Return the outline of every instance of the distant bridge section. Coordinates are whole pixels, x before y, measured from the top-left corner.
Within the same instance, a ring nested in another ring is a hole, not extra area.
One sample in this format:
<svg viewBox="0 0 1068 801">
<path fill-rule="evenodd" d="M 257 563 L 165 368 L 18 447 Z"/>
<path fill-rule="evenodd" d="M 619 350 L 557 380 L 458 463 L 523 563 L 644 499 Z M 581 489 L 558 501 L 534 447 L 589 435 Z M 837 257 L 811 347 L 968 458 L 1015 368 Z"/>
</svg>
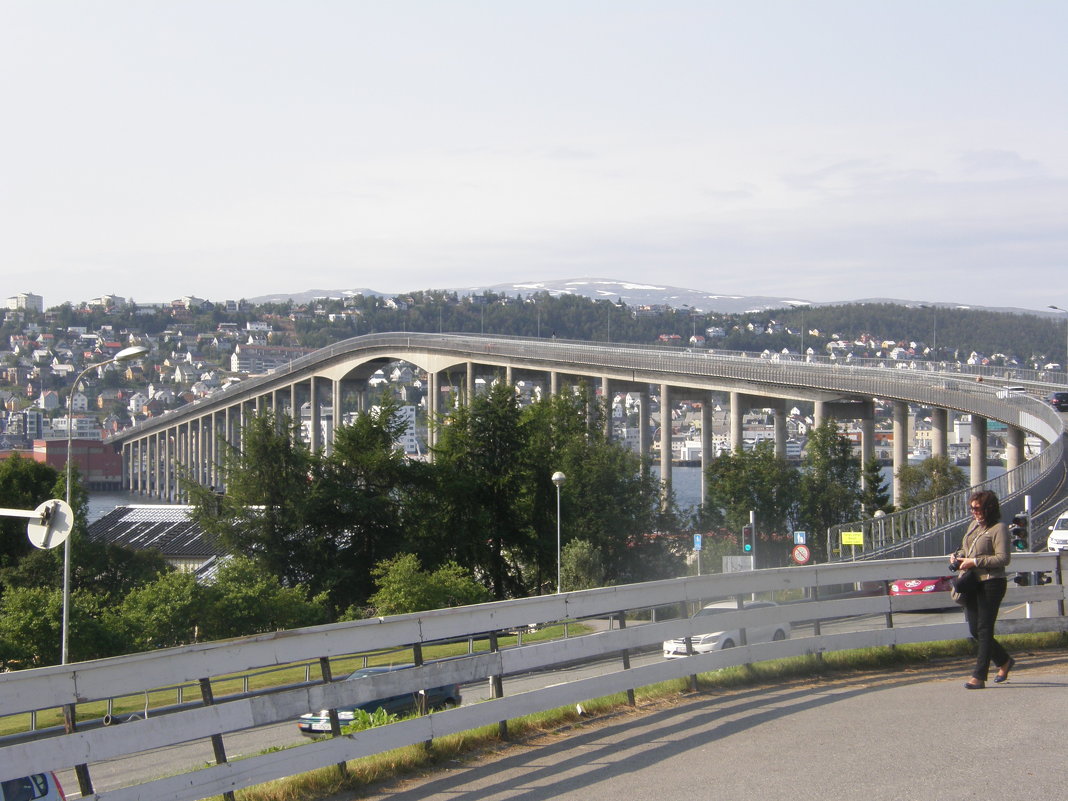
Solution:
<svg viewBox="0 0 1068 801">
<path fill-rule="evenodd" d="M 333 426 L 323 426 L 324 420 L 338 421 L 369 403 L 369 379 L 385 365 L 403 360 L 428 374 L 428 416 L 434 420 L 441 413 L 443 390 L 456 392 L 460 401 L 469 399 L 479 377 L 487 376 L 510 383 L 523 379 L 539 381 L 551 394 L 581 380 L 595 385 L 606 398 L 619 391 L 636 392 L 641 400 L 640 446 L 644 454 L 651 451 L 649 418 L 651 387 L 658 390 L 661 409 L 683 399 L 703 401 L 702 458 L 706 463 L 712 453 L 710 392 L 730 395 L 731 448 L 742 448 L 742 417 L 749 408 L 770 408 L 773 412 L 775 453 L 785 457 L 787 404 L 805 400 L 814 404 L 817 424 L 826 418 L 860 420 L 862 458 L 874 455 L 874 398 L 893 402 L 893 472 L 906 464 L 908 404 L 933 408 L 932 456 L 948 454 L 948 410 L 971 414 L 971 483 L 976 486 L 986 480 L 986 422 L 994 419 L 1007 425 L 1006 466 L 1011 474 L 1024 465 L 1024 439 L 1029 433 L 1045 443 L 1040 461 L 1012 481 L 1013 492 L 1023 490 L 1061 462 L 1064 423 L 1059 413 L 1030 395 L 1005 396 L 995 381 L 970 380 L 926 362 L 918 369 L 893 369 L 840 361 L 819 363 L 624 344 L 490 336 L 385 332 L 345 340 L 296 360 L 271 374 L 255 377 L 113 436 L 109 441 L 122 449 L 126 485 L 130 490 L 170 501 L 179 498 L 178 474 L 182 470 L 203 485 L 221 486 L 219 440 L 240 448 L 241 425 L 251 415 L 269 410 L 299 420 L 304 406 L 309 407 L 309 446 L 330 449 Z M 660 426 L 661 477 L 670 490 L 671 428 Z M 434 446 L 435 427 L 429 427 L 428 446 Z M 895 501 L 901 494 L 895 478 Z"/>
</svg>

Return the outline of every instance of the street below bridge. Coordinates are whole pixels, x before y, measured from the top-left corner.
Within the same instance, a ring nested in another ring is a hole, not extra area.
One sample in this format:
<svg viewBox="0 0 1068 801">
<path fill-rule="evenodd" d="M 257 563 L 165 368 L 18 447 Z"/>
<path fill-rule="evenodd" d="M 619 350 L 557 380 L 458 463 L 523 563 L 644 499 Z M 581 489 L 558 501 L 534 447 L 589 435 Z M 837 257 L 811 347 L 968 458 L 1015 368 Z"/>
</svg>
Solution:
<svg viewBox="0 0 1068 801">
<path fill-rule="evenodd" d="M 477 758 L 452 762 L 427 777 L 379 787 L 373 794 L 338 794 L 329 801 L 359 798 L 374 801 L 618 801 L 622 799 L 768 801 L 783 799 L 898 801 L 935 796 L 956 799 L 1062 799 L 1068 772 L 1058 748 L 1068 740 L 1068 654 L 1017 654 L 1017 665 L 1008 682 L 973 693 L 963 689 L 971 664 L 966 660 L 950 660 L 920 668 L 799 680 L 775 686 L 700 693 L 665 703 L 650 704 L 518 742 Z"/>
</svg>

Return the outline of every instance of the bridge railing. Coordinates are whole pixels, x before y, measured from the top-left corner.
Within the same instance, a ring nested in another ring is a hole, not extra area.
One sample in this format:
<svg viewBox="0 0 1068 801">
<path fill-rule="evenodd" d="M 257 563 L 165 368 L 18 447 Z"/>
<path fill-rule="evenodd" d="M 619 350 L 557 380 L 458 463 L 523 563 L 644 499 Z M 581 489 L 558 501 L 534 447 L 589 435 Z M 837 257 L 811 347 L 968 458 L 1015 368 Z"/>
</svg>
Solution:
<svg viewBox="0 0 1068 801">
<path fill-rule="evenodd" d="M 0 695 L 7 715 L 66 706 L 76 712 L 77 706 L 133 692 L 194 682 L 207 689 L 231 676 L 275 665 L 344 658 L 373 651 L 418 646 L 429 655 L 435 643 L 565 620 L 611 619 L 617 625 L 585 635 L 445 658 L 355 681 L 288 685 L 253 694 L 215 695 L 214 704 L 157 714 L 109 727 L 82 720 L 74 732 L 39 732 L 33 740 L 8 737 L 0 745 L 0 781 L 36 772 L 86 765 L 90 779 L 100 762 L 144 754 L 134 765 L 160 764 L 147 753 L 158 748 L 210 740 L 217 762 L 205 768 L 199 750 L 182 763 L 175 748 L 158 770 L 166 775 L 95 788 L 94 798 L 104 801 L 191 801 L 533 713 L 716 669 L 778 658 L 819 655 L 832 651 L 954 639 L 967 637 L 965 624 L 921 615 L 919 625 L 900 624 L 900 614 L 947 605 L 945 593 L 902 598 L 856 591 L 896 579 L 939 575 L 946 569 L 943 557 L 815 565 L 685 578 L 568 593 L 317 627 L 0 675 Z M 249 728 L 294 722 L 304 712 L 345 706 L 453 683 L 485 685 L 489 679 L 503 691 L 492 699 L 367 730 L 226 762 L 226 739 Z M 1054 583 L 1009 589 L 1005 604 L 1031 604 L 1033 613 L 1028 617 L 998 620 L 998 633 L 1068 631 L 1061 558 L 1058 554 L 1028 554 L 1014 559 L 1012 569 L 1050 574 Z M 746 645 L 743 633 L 737 647 L 675 659 L 659 658 L 662 641 L 705 634 L 709 624 L 683 616 L 665 620 L 652 610 L 695 608 L 715 599 L 731 599 L 740 607 L 717 618 L 716 628 L 744 630 L 775 625 L 794 630 L 788 639 Z M 546 677 L 536 689 L 502 695 L 513 677 L 544 672 Z M 753 596 L 778 600 L 776 605 L 741 608 Z M 562 672 L 580 663 L 594 666 L 585 675 Z M 631 662 L 629 655 L 653 651 L 649 658 Z"/>
<path fill-rule="evenodd" d="M 1023 496 L 1028 489 L 1061 467 L 1064 457 L 1064 440 L 1058 439 L 1038 455 L 1012 470 L 978 484 L 892 514 L 837 525 L 830 528 L 827 534 L 827 553 L 834 559 L 880 558 L 944 554 L 956 549 L 971 517 L 968 506 L 968 496 L 980 489 L 993 490 L 1001 502 L 1004 519 L 1023 511 Z M 843 545 L 844 532 L 862 532 L 864 544 L 860 547 Z"/>
</svg>

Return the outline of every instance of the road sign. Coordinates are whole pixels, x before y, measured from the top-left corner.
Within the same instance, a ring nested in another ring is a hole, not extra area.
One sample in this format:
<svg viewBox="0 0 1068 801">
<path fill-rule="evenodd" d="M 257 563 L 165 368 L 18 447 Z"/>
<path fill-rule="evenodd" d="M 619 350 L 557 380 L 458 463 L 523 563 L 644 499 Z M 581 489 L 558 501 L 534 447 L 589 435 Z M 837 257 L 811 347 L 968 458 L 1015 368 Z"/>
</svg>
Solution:
<svg viewBox="0 0 1068 801">
<path fill-rule="evenodd" d="M 811 559 L 811 552 L 808 546 L 804 544 L 796 544 L 791 552 L 791 558 L 795 563 L 800 565 L 805 564 Z"/>
<path fill-rule="evenodd" d="M 751 555 L 744 555 L 740 556 L 722 556 L 722 573 L 743 572 L 754 570 L 754 557 Z"/>
<path fill-rule="evenodd" d="M 843 545 L 864 546 L 864 536 L 863 531 L 843 531 L 841 534 L 841 544 Z"/>
<path fill-rule="evenodd" d="M 803 531 L 793 531 L 794 545 L 802 545 L 806 544 L 807 540 L 807 532 Z"/>
<path fill-rule="evenodd" d="M 49 549 L 54 548 L 62 544 L 70 534 L 74 520 L 71 508 L 65 501 L 54 499 L 45 502 L 38 506 L 34 511 L 38 518 L 30 521 L 27 525 L 27 534 L 30 541 L 34 546 L 40 549 Z"/>
<path fill-rule="evenodd" d="M 698 533 L 693 534 L 694 540 L 694 544 L 693 549 L 696 551 L 702 551 L 702 534 Z"/>
</svg>

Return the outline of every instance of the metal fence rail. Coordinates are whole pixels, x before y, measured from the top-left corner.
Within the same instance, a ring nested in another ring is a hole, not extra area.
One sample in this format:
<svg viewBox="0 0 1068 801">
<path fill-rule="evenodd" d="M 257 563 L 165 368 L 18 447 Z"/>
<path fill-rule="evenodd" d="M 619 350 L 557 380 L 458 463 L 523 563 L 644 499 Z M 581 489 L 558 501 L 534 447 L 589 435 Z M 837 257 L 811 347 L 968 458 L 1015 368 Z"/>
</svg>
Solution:
<svg viewBox="0 0 1068 801">
<path fill-rule="evenodd" d="M 894 615 L 945 604 L 934 596 L 894 597 L 842 592 L 852 587 L 894 579 L 935 575 L 946 569 L 941 557 L 804 566 L 687 578 L 561 594 L 310 628 L 0 675 L 0 692 L 7 715 L 81 704 L 124 694 L 198 681 L 202 689 L 231 676 L 276 665 L 346 657 L 370 651 L 417 646 L 524 627 L 529 624 L 591 618 L 631 619 L 634 624 L 576 637 L 479 652 L 356 681 L 287 685 L 250 695 L 215 695 L 213 705 L 184 709 L 108 727 L 81 726 L 80 730 L 0 745 L 0 781 L 35 772 L 87 764 L 90 776 L 94 763 L 193 741 L 211 741 L 217 748 L 216 765 L 180 765 L 171 760 L 163 769 L 170 775 L 93 794 L 100 801 L 191 801 L 536 712 L 719 668 L 769 659 L 821 654 L 829 651 L 965 638 L 964 622 L 894 627 Z M 506 677 L 533 671 L 552 671 L 589 660 L 599 660 L 604 669 L 596 676 L 562 681 L 560 672 L 551 673 L 540 688 L 297 747 L 225 762 L 225 737 L 249 728 L 293 720 L 306 711 L 335 708 L 445 684 L 494 681 L 502 689 Z M 875 626 L 862 630 L 825 631 L 815 624 L 812 634 L 671 660 L 654 659 L 634 666 L 622 655 L 657 647 L 664 640 L 702 634 L 702 624 L 685 617 L 648 623 L 650 610 L 729 597 L 739 603 L 753 594 L 779 599 L 779 605 L 725 612 L 716 626 L 744 629 L 776 623 L 825 623 L 863 615 Z M 1032 603 L 1047 610 L 1040 616 L 999 620 L 999 633 L 1068 631 L 1061 560 L 1058 554 L 1029 554 L 1013 559 L 1013 569 L 1045 572 L 1055 579 L 1048 585 L 1010 588 L 1006 603 Z"/>
</svg>

